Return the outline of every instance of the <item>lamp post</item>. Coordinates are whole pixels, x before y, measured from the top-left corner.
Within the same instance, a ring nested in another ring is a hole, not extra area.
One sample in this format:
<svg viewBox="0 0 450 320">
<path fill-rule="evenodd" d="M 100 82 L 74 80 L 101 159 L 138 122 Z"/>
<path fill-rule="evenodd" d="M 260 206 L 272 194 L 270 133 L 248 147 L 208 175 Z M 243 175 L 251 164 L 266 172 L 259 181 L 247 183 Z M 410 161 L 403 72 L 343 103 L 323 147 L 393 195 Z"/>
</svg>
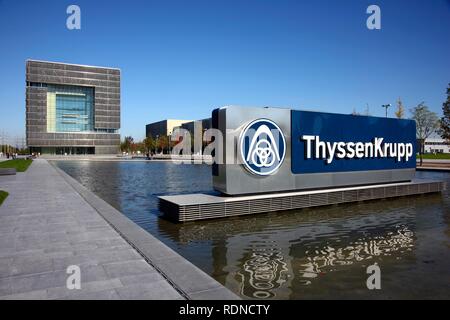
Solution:
<svg viewBox="0 0 450 320">
<path fill-rule="evenodd" d="M 385 108 L 385 115 L 387 119 L 388 116 L 388 108 L 391 107 L 391 104 L 385 104 L 381 106 L 384 108 Z"/>
</svg>

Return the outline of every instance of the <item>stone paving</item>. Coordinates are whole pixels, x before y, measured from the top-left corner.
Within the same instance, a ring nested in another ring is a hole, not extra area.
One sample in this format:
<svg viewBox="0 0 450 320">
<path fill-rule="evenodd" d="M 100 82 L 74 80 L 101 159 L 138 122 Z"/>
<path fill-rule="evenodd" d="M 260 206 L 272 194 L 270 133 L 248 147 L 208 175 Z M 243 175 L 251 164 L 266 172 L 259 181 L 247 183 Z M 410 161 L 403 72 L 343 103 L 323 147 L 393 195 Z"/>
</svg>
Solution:
<svg viewBox="0 0 450 320">
<path fill-rule="evenodd" d="M 0 189 L 8 191 L 9 196 L 0 208 L 0 299 L 181 299 L 185 298 L 161 273 L 147 262 L 140 253 L 129 244 L 73 187 L 58 171 L 45 160 L 35 160 L 26 172 L 11 176 L 0 176 Z M 71 265 L 78 265 L 81 271 L 81 289 L 67 289 L 66 282 L 68 277 L 67 268 Z M 136 230 L 143 230 L 136 226 Z"/>
</svg>

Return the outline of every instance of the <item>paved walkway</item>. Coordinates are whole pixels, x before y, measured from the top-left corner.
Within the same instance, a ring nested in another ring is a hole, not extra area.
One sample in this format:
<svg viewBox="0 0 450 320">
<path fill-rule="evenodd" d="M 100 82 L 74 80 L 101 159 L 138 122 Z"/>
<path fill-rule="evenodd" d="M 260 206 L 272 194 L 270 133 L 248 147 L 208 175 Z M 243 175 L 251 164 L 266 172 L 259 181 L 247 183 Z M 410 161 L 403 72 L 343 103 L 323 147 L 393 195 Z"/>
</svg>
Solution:
<svg viewBox="0 0 450 320">
<path fill-rule="evenodd" d="M 36 160 L 25 173 L 19 173 L 15 176 L 0 176 L 0 189 L 9 191 L 9 196 L 0 208 L 0 299 L 183 299 L 182 295 L 126 241 L 119 234 L 61 175 L 46 160 Z M 78 265 L 81 270 L 81 290 L 69 290 L 65 284 L 69 275 L 65 272 L 70 265 Z"/>
</svg>

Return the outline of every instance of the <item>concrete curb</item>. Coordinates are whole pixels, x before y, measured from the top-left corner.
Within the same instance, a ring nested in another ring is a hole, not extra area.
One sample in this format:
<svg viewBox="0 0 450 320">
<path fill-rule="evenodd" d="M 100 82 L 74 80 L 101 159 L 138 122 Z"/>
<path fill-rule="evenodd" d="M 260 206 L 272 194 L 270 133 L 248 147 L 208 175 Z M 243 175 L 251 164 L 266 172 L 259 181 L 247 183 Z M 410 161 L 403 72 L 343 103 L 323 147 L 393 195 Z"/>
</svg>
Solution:
<svg viewBox="0 0 450 320">
<path fill-rule="evenodd" d="M 14 168 L 0 168 L 0 176 L 5 175 L 16 175 L 16 169 Z"/>
<path fill-rule="evenodd" d="M 78 193 L 132 246 L 140 253 L 149 264 L 153 267 L 183 296 L 187 299 L 198 300 L 237 300 L 241 298 L 211 277 L 156 238 L 133 222 L 120 212 L 80 184 L 76 180 L 59 168 L 52 164 L 52 166 L 73 188 Z"/>
</svg>

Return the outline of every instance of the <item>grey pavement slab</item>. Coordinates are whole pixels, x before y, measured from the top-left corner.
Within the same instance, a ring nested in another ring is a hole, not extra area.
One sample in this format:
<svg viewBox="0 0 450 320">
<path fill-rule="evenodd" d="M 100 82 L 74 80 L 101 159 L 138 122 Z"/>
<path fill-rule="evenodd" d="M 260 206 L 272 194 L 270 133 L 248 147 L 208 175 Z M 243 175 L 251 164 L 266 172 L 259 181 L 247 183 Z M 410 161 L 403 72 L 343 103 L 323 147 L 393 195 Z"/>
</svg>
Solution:
<svg viewBox="0 0 450 320">
<path fill-rule="evenodd" d="M 35 160 L 26 172 L 11 176 L 0 176 L 0 189 L 9 191 L 9 196 L 0 208 L 0 299 L 125 299 L 129 297 L 139 299 L 163 297 L 180 298 L 184 297 L 176 290 L 109 224 L 73 188 L 46 160 Z M 68 275 L 66 271 L 69 265 L 76 265 L 80 267 L 81 277 L 81 289 L 69 290 L 66 285 Z M 131 293 L 135 283 L 126 281 L 122 283 L 121 278 L 133 277 L 137 275 L 150 275 L 146 289 Z M 118 289 L 124 289 L 123 294 L 119 295 Z M 155 286 L 149 286 L 153 281 Z"/>
</svg>

